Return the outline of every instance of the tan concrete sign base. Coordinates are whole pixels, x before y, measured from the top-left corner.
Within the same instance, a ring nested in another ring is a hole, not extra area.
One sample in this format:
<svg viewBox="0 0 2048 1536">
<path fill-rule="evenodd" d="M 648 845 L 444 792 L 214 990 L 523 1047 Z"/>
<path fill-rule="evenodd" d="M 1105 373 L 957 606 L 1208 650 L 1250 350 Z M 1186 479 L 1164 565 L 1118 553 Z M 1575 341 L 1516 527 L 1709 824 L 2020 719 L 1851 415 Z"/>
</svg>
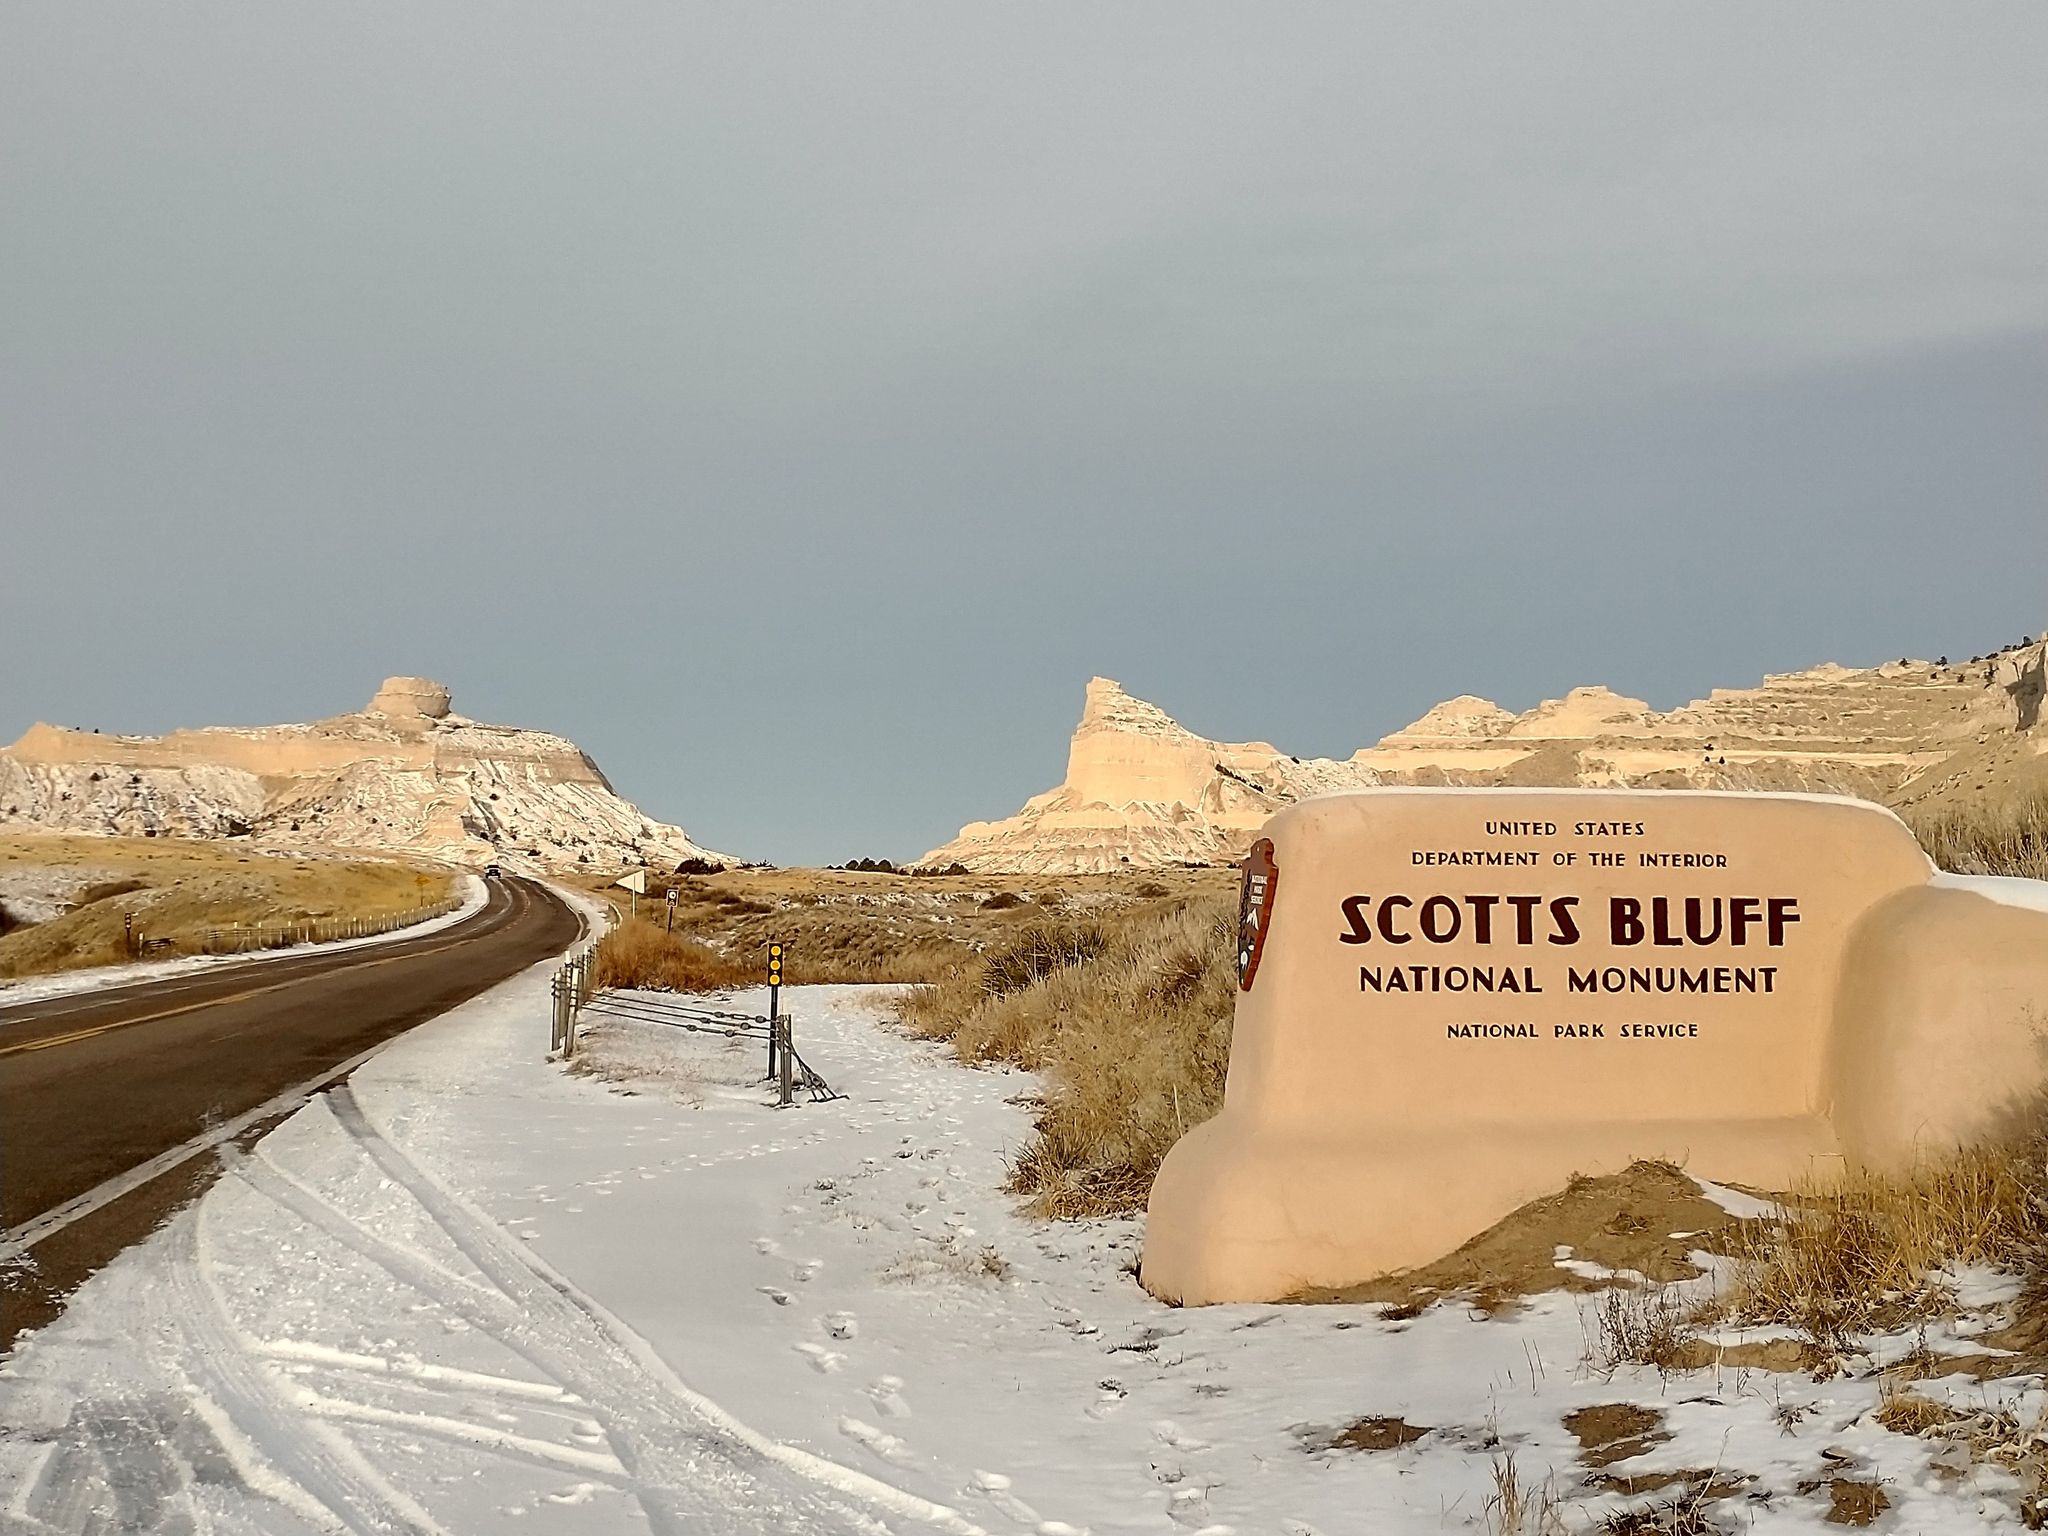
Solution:
<svg viewBox="0 0 2048 1536">
<path fill-rule="evenodd" d="M 1937 876 L 1906 828 L 1880 807 L 1829 797 L 1716 793 L 1374 789 L 1305 800 L 1272 819 L 1263 911 L 1247 916 L 1250 987 L 1240 992 L 1224 1109 L 1174 1147 L 1154 1183 L 1141 1276 L 1150 1291 L 1172 1301 L 1277 1300 L 1308 1286 L 1339 1286 L 1434 1259 L 1572 1174 L 1611 1172 L 1640 1157 L 1667 1157 L 1706 1177 L 1773 1187 L 1853 1161 L 1887 1167 L 1991 1132 L 2040 1089 L 2048 1024 L 2048 885 Z"/>
</svg>

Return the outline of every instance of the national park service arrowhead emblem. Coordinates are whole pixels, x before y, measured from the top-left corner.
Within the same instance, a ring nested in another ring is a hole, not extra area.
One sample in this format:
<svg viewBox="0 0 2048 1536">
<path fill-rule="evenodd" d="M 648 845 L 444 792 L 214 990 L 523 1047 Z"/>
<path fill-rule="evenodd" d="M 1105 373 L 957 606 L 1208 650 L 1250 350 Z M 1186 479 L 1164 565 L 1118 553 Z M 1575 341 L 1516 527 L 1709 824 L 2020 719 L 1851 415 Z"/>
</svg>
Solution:
<svg viewBox="0 0 2048 1536">
<path fill-rule="evenodd" d="M 1237 972 L 1240 991 L 1250 991 L 1269 928 L 1273 898 L 1277 889 L 1278 868 L 1274 858 L 1274 845 L 1270 839 L 1262 838 L 1255 842 L 1244 860 L 1237 936 Z"/>
</svg>

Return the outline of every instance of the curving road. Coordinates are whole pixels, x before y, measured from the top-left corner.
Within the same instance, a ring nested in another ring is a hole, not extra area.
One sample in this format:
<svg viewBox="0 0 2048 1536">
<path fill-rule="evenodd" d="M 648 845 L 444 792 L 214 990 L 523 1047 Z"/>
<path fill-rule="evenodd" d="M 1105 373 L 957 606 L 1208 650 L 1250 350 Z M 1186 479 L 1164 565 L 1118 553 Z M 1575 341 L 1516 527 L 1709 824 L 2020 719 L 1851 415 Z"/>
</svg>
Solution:
<svg viewBox="0 0 2048 1536">
<path fill-rule="evenodd" d="M 216 1166 L 211 1150 L 225 1140 L 258 1136 L 311 1090 L 346 1073 L 363 1053 L 571 945 L 582 929 L 579 917 L 536 882 L 494 881 L 486 908 L 460 923 L 419 937 L 339 951 L 255 960 L 152 982 L 0 1008 L 0 1358 L 20 1332 L 53 1316 L 72 1287 L 202 1189 Z"/>
</svg>

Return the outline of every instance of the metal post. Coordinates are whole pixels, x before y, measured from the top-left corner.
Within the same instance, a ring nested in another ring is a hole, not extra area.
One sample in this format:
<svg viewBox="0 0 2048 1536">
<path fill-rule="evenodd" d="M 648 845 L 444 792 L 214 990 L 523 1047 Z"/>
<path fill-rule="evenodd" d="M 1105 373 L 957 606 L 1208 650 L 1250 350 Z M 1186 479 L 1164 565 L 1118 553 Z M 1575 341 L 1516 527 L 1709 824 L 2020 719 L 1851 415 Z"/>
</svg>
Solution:
<svg viewBox="0 0 2048 1536">
<path fill-rule="evenodd" d="M 794 1074 L 794 1054 L 791 1039 L 791 1020 L 785 1015 L 778 1019 L 772 1033 L 780 1040 L 779 1071 L 779 1107 L 789 1107 L 793 1102 Z"/>
<path fill-rule="evenodd" d="M 768 986 L 769 996 L 768 1017 L 770 1025 L 768 1039 L 767 1076 L 772 1080 L 776 1077 L 779 1037 L 777 1021 L 779 1017 L 779 994 L 782 982 L 783 945 L 778 941 L 770 941 L 769 946 L 769 963 Z"/>
</svg>

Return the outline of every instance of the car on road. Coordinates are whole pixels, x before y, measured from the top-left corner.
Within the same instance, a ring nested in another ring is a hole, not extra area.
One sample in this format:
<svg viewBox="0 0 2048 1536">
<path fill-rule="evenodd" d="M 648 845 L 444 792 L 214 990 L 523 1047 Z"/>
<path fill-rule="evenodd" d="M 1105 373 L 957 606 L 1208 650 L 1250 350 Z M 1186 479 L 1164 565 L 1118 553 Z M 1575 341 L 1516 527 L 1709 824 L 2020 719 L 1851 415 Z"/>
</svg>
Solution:
<svg viewBox="0 0 2048 1536">
<path fill-rule="evenodd" d="M 484 872 L 485 878 L 490 879 L 502 878 L 503 871 L 498 863 L 493 862 L 487 865 Z"/>
</svg>

